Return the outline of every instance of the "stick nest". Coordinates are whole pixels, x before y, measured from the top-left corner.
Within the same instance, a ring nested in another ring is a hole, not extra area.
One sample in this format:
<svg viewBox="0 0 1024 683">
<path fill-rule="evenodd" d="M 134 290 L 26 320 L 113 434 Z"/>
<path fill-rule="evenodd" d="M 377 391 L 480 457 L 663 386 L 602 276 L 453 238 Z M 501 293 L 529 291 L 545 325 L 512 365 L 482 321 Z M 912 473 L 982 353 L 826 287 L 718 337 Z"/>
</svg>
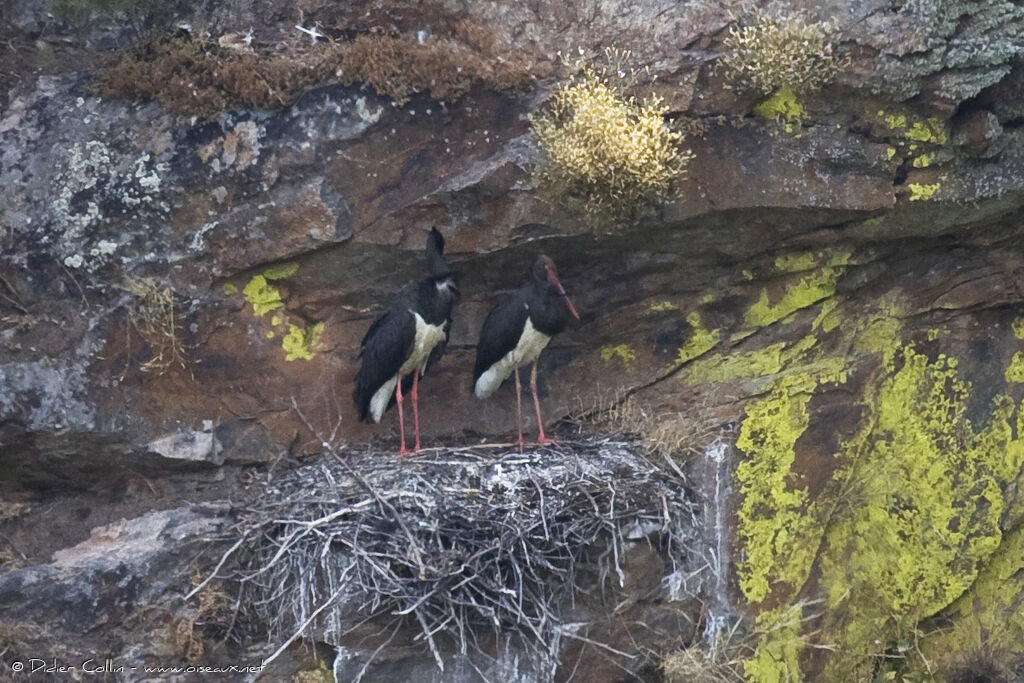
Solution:
<svg viewBox="0 0 1024 683">
<path fill-rule="evenodd" d="M 686 547 L 693 544 L 699 526 L 685 486 L 637 455 L 629 443 L 607 440 L 563 444 L 559 450 L 497 454 L 474 448 L 438 451 L 407 460 L 377 453 L 330 453 L 320 463 L 295 469 L 268 486 L 257 501 L 241 511 L 235 546 L 223 557 L 220 567 L 234 553 L 244 621 L 258 624 L 287 645 L 302 634 L 335 644 L 361 622 L 378 617 L 416 629 L 443 670 L 439 642 L 445 638 L 462 653 L 480 651 L 488 634 L 515 634 L 535 653 L 554 663 L 561 637 L 578 637 L 572 628 L 563 628 L 562 611 L 571 604 L 584 574 L 603 588 L 610 582 L 623 585 L 623 553 L 636 542 L 654 542 L 677 570 L 690 571 Z"/>
</svg>

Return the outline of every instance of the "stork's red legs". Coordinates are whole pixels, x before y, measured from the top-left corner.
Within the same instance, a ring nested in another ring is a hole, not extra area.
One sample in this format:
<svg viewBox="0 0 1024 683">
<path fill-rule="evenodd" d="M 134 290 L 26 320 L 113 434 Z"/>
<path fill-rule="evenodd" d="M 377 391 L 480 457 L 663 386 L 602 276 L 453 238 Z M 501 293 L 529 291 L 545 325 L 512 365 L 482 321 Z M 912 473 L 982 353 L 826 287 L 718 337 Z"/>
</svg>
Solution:
<svg viewBox="0 0 1024 683">
<path fill-rule="evenodd" d="M 401 446 L 399 451 L 400 455 L 408 455 L 411 453 L 407 449 L 405 443 L 403 405 L 403 400 L 401 384 L 402 384 L 400 375 L 398 375 L 396 385 L 396 397 L 398 408 L 400 431 Z"/>
<path fill-rule="evenodd" d="M 540 445 L 557 445 L 557 441 L 547 438 L 544 432 L 537 390 L 537 361 L 535 360 L 532 366 L 530 382 L 531 389 L 535 406 L 539 434 L 537 442 Z"/>
<path fill-rule="evenodd" d="M 515 388 L 517 407 L 517 423 L 518 443 L 520 452 L 523 452 L 524 448 L 524 443 L 522 431 L 521 397 L 521 387 L 518 369 L 516 365 L 515 372 Z"/>
<path fill-rule="evenodd" d="M 419 452 L 421 447 L 418 420 L 418 383 L 419 371 L 414 369 L 413 376 L 413 381 L 411 393 L 413 410 L 415 437 L 415 443 L 413 451 L 415 453 Z"/>
</svg>

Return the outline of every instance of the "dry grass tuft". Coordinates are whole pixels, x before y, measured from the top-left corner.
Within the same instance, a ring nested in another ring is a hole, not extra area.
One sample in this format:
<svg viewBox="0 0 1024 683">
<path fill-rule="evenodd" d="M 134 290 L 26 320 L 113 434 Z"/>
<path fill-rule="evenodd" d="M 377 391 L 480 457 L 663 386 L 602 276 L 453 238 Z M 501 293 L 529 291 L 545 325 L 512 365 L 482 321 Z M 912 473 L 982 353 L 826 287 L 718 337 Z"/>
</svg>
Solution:
<svg viewBox="0 0 1024 683">
<path fill-rule="evenodd" d="M 140 366 L 142 371 L 161 374 L 176 365 L 184 369 L 188 365 L 182 335 L 182 325 L 180 307 L 170 287 L 161 287 L 151 278 L 125 278 L 124 287 L 133 297 L 128 307 L 128 319 L 131 327 L 139 333 L 149 348 L 150 358 Z"/>
<path fill-rule="evenodd" d="M 662 660 L 661 669 L 667 683 L 745 683 L 745 679 L 743 662 L 753 654 L 754 650 L 746 640 L 737 638 L 735 628 L 715 643 L 694 645 L 670 654 Z"/>
<path fill-rule="evenodd" d="M 181 653 L 187 662 L 194 665 L 201 662 L 205 651 L 204 640 L 211 637 L 223 636 L 231 621 L 234 613 L 233 602 L 225 592 L 221 581 L 210 581 L 197 592 L 195 603 L 185 611 L 185 616 L 171 624 L 171 638 L 177 651 Z M 199 586 L 202 576 L 195 575 L 192 579 L 193 586 Z"/>
<path fill-rule="evenodd" d="M 455 27 L 459 39 L 429 38 L 422 42 L 408 36 L 364 34 L 347 43 L 331 41 L 288 45 L 271 54 L 222 47 L 211 37 L 165 38 L 134 54 L 128 54 L 100 76 L 100 90 L 105 97 L 157 100 L 167 111 L 208 117 L 235 105 L 275 109 L 289 104 L 305 91 L 328 83 L 363 84 L 402 105 L 415 94 L 428 93 L 436 100 L 455 101 L 477 83 L 502 91 L 526 90 L 535 77 L 525 56 L 517 53 L 500 53 L 489 30 L 464 21 Z"/>
<path fill-rule="evenodd" d="M 636 437 L 648 457 L 657 462 L 664 460 L 678 465 L 703 452 L 706 445 L 714 440 L 719 424 L 710 414 L 709 398 L 689 412 L 658 410 L 636 395 L 632 394 L 624 397 L 620 395 L 610 399 L 598 398 L 596 402 L 590 398 L 585 402 L 578 397 L 579 409 L 569 419 L 589 431 L 611 434 L 621 434 Z"/>
<path fill-rule="evenodd" d="M 837 55 L 836 46 L 830 37 L 837 28 L 831 24 L 811 21 L 801 14 L 776 7 L 767 9 L 758 8 L 739 26 L 733 26 L 723 44 L 732 52 L 722 60 L 727 76 L 734 81 L 768 95 L 784 88 L 798 94 L 815 90 L 831 79 L 844 64 L 844 60 Z"/>
<path fill-rule="evenodd" d="M 532 119 L 532 132 L 543 152 L 544 158 L 537 170 L 541 187 L 580 211 L 590 220 L 599 225 L 626 220 L 649 205 L 669 199 L 673 182 L 682 175 L 691 154 L 681 148 L 682 134 L 670 127 L 664 119 L 667 109 L 658 96 L 640 101 L 626 93 L 633 74 L 614 67 L 610 69 L 579 62 L 577 73 L 554 94 L 546 111 Z"/>
</svg>

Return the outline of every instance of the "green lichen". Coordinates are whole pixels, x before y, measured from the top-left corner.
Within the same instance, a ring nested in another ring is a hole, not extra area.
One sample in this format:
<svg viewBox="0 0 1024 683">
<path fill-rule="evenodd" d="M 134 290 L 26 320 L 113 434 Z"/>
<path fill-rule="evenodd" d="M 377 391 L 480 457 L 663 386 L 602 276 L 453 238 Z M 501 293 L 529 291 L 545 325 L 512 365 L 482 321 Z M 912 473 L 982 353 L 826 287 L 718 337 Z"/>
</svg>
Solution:
<svg viewBox="0 0 1024 683">
<path fill-rule="evenodd" d="M 797 272 L 811 270 L 817 265 L 818 260 L 814 253 L 810 252 L 803 252 L 799 253 L 787 254 L 776 257 L 775 262 L 776 268 L 784 272 Z"/>
<path fill-rule="evenodd" d="M 305 328 L 289 323 L 289 330 L 282 341 L 282 347 L 286 352 L 286 361 L 303 360 L 309 360 L 313 359 L 320 343 L 324 327 L 324 322 L 319 322 Z"/>
<path fill-rule="evenodd" d="M 821 330 L 827 333 L 832 331 L 838 327 L 842 319 L 837 311 L 838 303 L 835 298 L 829 298 L 823 302 L 821 310 L 815 319 L 812 324 L 812 330 Z"/>
<path fill-rule="evenodd" d="M 799 664 L 799 655 L 804 643 L 801 633 L 801 611 L 798 606 L 785 606 L 776 609 L 763 612 L 757 615 L 756 625 L 761 634 L 753 656 L 743 662 L 745 679 L 753 683 L 797 683 L 802 680 Z"/>
<path fill-rule="evenodd" d="M 891 130 L 910 140 L 939 145 L 945 144 L 948 139 L 945 123 L 936 117 L 930 117 L 912 122 L 906 113 L 890 113 L 879 109 L 878 116 L 885 124 Z"/>
<path fill-rule="evenodd" d="M 836 515 L 827 534 L 827 549 L 821 560 L 822 580 L 828 595 L 826 636 L 842 646 L 843 655 L 830 659 L 830 675 L 864 678 L 887 640 L 898 640 L 916 629 L 919 622 L 951 604 L 969 589 L 983 564 L 1001 543 L 1000 519 L 1006 507 L 1002 491 L 1011 472 L 1019 471 L 1022 446 L 1013 440 L 1009 419 L 1015 409 L 1011 401 L 997 397 L 987 428 L 975 433 L 965 415 L 971 386 L 960 377 L 955 359 L 940 355 L 933 361 L 909 347 L 903 350 L 900 367 L 890 363 L 891 375 L 882 382 L 860 431 L 845 444 L 841 459 L 846 465 L 836 479 L 845 481 L 843 514 Z"/>
<path fill-rule="evenodd" d="M 230 296 L 238 293 L 238 289 L 237 286 L 231 283 L 227 283 L 223 285 L 222 291 L 225 295 Z"/>
<path fill-rule="evenodd" d="M 1014 320 L 1011 327 L 1013 333 L 1017 339 L 1024 339 L 1024 317 L 1019 317 Z"/>
<path fill-rule="evenodd" d="M 896 114 L 888 113 L 883 110 L 879 110 L 877 114 L 891 130 L 898 131 L 905 130 L 908 124 L 906 114 Z"/>
<path fill-rule="evenodd" d="M 922 201 L 931 199 L 941 187 L 941 183 L 926 184 L 912 183 L 907 185 L 910 192 L 910 201 Z"/>
<path fill-rule="evenodd" d="M 243 294 L 248 302 L 253 306 L 254 313 L 258 318 L 271 311 L 283 307 L 284 303 L 279 290 L 275 287 L 270 285 L 264 275 L 255 275 L 243 289 Z"/>
<path fill-rule="evenodd" d="M 603 346 L 600 350 L 600 358 L 607 364 L 611 364 L 616 363 L 620 364 L 629 371 L 633 371 L 635 365 L 636 357 L 635 352 L 626 344 L 614 345 L 616 346 L 609 345 Z"/>
<path fill-rule="evenodd" d="M 811 353 L 818 341 L 814 336 L 807 336 L 792 345 L 782 342 L 742 354 L 716 354 L 694 360 L 684 378 L 688 385 L 729 382 L 736 379 L 769 377 L 796 374 L 814 377 L 820 382 L 844 382 L 847 370 L 845 359 L 835 357 L 816 357 Z"/>
<path fill-rule="evenodd" d="M 299 268 L 298 263 L 286 263 L 273 266 L 263 271 L 263 276 L 268 280 L 286 279 L 295 275 Z"/>
<path fill-rule="evenodd" d="M 832 328 L 842 341 L 845 362 L 877 353 L 882 366 L 865 382 L 858 425 L 841 435 L 833 452 L 808 452 L 817 471 L 831 461 L 831 479 L 817 483 L 812 497 L 799 475 L 804 456 L 801 438 L 815 421 L 813 398 L 824 384 L 845 382 L 845 365 L 809 336 L 789 348 L 780 344 L 732 358 L 720 355 L 699 359 L 689 367 L 688 381 L 712 381 L 765 375 L 768 381 L 759 398 L 749 402 L 736 446 L 746 454 L 735 473 L 738 494 L 737 539 L 742 551 L 738 568 L 739 586 L 748 602 L 765 606 L 757 620 L 759 639 L 753 656 L 744 663 L 750 681 L 800 681 L 800 653 L 809 641 L 832 648 L 820 680 L 932 680 L 936 661 L 952 663 L 952 654 L 981 650 L 1024 654 L 1024 618 L 1020 596 L 1024 591 L 1024 531 L 1024 506 L 1015 496 L 1024 476 L 1024 408 L 1005 395 L 994 398 L 979 429 L 967 416 L 973 392 L 953 357 L 927 356 L 901 341 L 907 310 L 896 300 L 879 300 L 874 310 Z M 834 298 L 830 298 L 813 326 L 822 329 L 843 317 Z M 796 616 L 803 601 L 824 598 L 824 603 L 810 609 L 820 617 L 802 625 Z M 1024 336 L 1024 318 L 1013 323 L 1014 334 Z M 812 438 L 803 449 L 812 449 L 822 442 Z"/>
<path fill-rule="evenodd" d="M 845 270 L 850 254 L 845 252 L 834 255 L 828 264 L 787 287 L 780 301 L 772 305 L 770 301 L 767 289 L 762 289 L 759 300 L 747 310 L 743 320 L 747 326 L 757 328 L 766 326 L 785 318 L 794 312 L 815 304 L 832 296 L 839 278 Z"/>
<path fill-rule="evenodd" d="M 918 121 L 911 125 L 910 129 L 906 133 L 906 137 L 912 140 L 939 145 L 945 144 L 948 140 L 945 125 L 940 119 L 933 117 Z"/>
<path fill-rule="evenodd" d="M 912 165 L 916 168 L 924 168 L 930 166 L 934 162 L 936 155 L 933 153 L 925 153 L 913 159 Z"/>
<path fill-rule="evenodd" d="M 777 120 L 783 120 L 789 123 L 798 123 L 804 115 L 804 109 L 793 90 L 789 87 L 783 86 L 770 96 L 757 104 L 753 109 L 754 114 L 766 119 Z"/>
<path fill-rule="evenodd" d="M 799 588 L 805 579 L 813 557 L 813 550 L 805 540 L 812 531 L 811 518 L 803 513 L 808 500 L 806 489 L 796 486 L 791 471 L 795 456 L 794 445 L 809 425 L 807 404 L 816 385 L 815 381 L 805 376 L 794 376 L 778 382 L 766 398 L 750 402 L 736 445 L 747 455 L 736 469 L 735 476 L 741 495 L 741 503 L 737 515 L 737 532 L 744 550 L 744 556 L 739 565 L 739 585 L 748 601 L 758 603 L 767 597 L 773 583 L 784 582 L 791 588 Z"/>
<path fill-rule="evenodd" d="M 703 295 L 699 300 L 701 304 L 707 304 L 715 300 L 715 294 L 710 292 Z"/>
<path fill-rule="evenodd" d="M 721 333 L 718 329 L 710 331 L 703 327 L 700 314 L 695 311 L 689 314 L 686 319 L 692 330 L 691 336 L 679 350 L 677 356 L 676 363 L 681 365 L 701 356 L 714 347 L 720 341 Z"/>
<path fill-rule="evenodd" d="M 1024 653 L 1024 611 L 1021 607 L 1021 597 L 1024 593 L 1024 527 L 1020 527 L 1005 535 L 985 568 L 980 572 L 971 589 L 942 612 L 940 617 L 947 626 L 923 641 L 921 647 L 924 658 L 948 671 L 959 663 L 956 659 L 967 653 L 989 652 L 1003 661 L 1011 661 Z"/>
<path fill-rule="evenodd" d="M 1015 353 L 1005 371 L 1004 375 L 1007 382 L 1024 383 L 1024 352 L 1019 351 Z"/>
<path fill-rule="evenodd" d="M 661 302 L 656 302 L 649 305 L 648 312 L 653 313 L 672 311 L 679 309 L 678 305 L 670 301 L 663 301 Z"/>
<path fill-rule="evenodd" d="M 891 161 L 896 154 L 897 150 L 893 147 L 890 146 L 886 148 L 886 158 Z"/>
</svg>

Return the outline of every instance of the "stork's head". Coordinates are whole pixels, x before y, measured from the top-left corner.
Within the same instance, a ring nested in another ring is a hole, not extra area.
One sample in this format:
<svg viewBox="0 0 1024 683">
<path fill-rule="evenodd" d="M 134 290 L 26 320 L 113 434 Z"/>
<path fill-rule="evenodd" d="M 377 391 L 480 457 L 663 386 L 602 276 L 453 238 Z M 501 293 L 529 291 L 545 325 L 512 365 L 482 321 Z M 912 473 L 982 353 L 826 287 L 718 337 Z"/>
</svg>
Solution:
<svg viewBox="0 0 1024 683">
<path fill-rule="evenodd" d="M 540 255 L 535 262 L 533 270 L 533 278 L 539 282 L 545 282 L 551 287 L 562 297 L 565 304 L 570 313 L 578 320 L 580 317 L 567 293 L 560 281 L 553 261 L 545 255 Z"/>
</svg>

